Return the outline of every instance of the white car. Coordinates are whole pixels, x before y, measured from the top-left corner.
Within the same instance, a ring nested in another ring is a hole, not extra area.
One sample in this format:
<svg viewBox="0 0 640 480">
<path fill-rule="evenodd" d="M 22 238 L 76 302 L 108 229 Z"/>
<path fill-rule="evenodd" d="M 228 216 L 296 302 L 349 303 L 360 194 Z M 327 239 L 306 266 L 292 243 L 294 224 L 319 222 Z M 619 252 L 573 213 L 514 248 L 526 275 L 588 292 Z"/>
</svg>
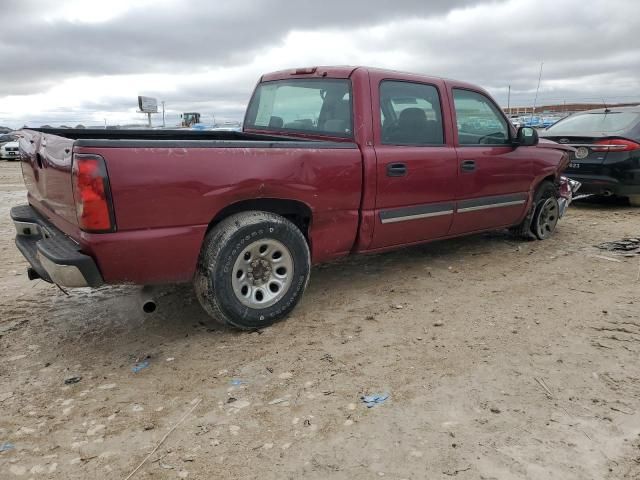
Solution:
<svg viewBox="0 0 640 480">
<path fill-rule="evenodd" d="M 19 145 L 17 141 L 13 141 L 4 144 L 0 148 L 0 159 L 11 160 L 19 160 Z"/>
</svg>

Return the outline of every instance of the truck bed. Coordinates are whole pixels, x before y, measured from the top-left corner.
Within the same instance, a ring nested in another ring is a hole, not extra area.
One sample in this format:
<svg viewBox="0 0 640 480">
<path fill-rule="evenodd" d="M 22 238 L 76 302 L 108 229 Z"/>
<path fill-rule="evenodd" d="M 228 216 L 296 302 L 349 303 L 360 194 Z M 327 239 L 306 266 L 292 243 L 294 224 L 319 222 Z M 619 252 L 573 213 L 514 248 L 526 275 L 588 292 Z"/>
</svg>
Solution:
<svg viewBox="0 0 640 480">
<path fill-rule="evenodd" d="M 242 141 L 248 142 L 255 141 L 270 142 L 275 141 L 284 142 L 311 143 L 315 141 L 291 137 L 229 131 L 200 131 L 181 129 L 164 129 L 160 130 L 146 129 L 75 129 L 53 128 L 29 128 L 28 130 L 75 140 L 148 140 L 171 141 L 231 141 L 235 142 Z"/>
<path fill-rule="evenodd" d="M 310 229 L 313 261 L 325 261 L 351 251 L 357 232 L 362 183 L 362 157 L 358 147 L 354 142 L 316 140 L 227 131 L 209 132 L 177 130 L 27 129 L 21 131 L 20 145 L 24 176 L 30 206 L 49 223 L 80 245 L 81 253 L 94 257 L 106 283 L 163 283 L 189 280 L 193 274 L 200 247 L 209 224 L 222 210 L 249 200 L 257 202 L 254 208 L 282 199 L 294 199 L 306 209 L 313 212 L 313 223 Z M 73 154 L 99 155 L 104 159 L 109 179 L 116 229 L 113 233 L 87 233 L 79 229 L 72 185 Z"/>
<path fill-rule="evenodd" d="M 169 130 L 134 129 L 129 130 L 105 129 L 71 129 L 49 128 L 34 128 L 25 131 L 41 133 L 43 137 L 72 140 L 73 142 L 63 142 L 66 146 L 81 147 L 93 146 L 98 147 L 165 148 L 303 148 L 316 149 L 329 148 L 333 149 L 346 148 L 358 148 L 354 143 L 347 141 L 332 141 L 309 139 L 302 138 L 230 131 L 196 131 L 179 129 Z"/>
</svg>

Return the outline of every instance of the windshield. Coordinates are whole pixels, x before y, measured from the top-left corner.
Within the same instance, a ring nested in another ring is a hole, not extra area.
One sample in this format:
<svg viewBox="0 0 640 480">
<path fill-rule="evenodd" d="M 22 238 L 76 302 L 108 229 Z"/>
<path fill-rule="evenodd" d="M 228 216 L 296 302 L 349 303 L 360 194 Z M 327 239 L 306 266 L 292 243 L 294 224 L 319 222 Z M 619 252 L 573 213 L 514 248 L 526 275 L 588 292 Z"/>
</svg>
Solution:
<svg viewBox="0 0 640 480">
<path fill-rule="evenodd" d="M 640 113 L 636 112 L 600 112 L 596 113 L 579 114 L 568 117 L 548 128 L 548 132 L 554 135 L 583 135 L 591 133 L 608 134 L 621 133 L 633 127 L 640 119 Z"/>
<path fill-rule="evenodd" d="M 246 127 L 264 130 L 285 131 L 319 134 L 352 138 L 352 117 L 350 81 L 339 79 L 296 79 L 273 81 L 259 84 L 250 102 L 247 112 Z"/>
</svg>

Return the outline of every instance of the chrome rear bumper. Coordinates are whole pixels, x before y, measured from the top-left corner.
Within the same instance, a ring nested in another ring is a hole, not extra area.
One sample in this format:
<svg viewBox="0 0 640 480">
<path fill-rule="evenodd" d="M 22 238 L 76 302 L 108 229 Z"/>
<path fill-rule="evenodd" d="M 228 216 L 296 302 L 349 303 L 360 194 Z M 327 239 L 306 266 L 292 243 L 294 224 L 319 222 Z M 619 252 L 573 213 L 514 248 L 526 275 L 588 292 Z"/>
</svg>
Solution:
<svg viewBox="0 0 640 480">
<path fill-rule="evenodd" d="M 27 204 L 11 208 L 11 215 L 16 231 L 16 245 L 37 275 L 30 274 L 30 278 L 40 278 L 48 282 L 68 287 L 97 287 L 104 282 L 95 262 L 91 257 L 80 252 L 80 246 L 70 238 L 56 228 Z"/>
</svg>

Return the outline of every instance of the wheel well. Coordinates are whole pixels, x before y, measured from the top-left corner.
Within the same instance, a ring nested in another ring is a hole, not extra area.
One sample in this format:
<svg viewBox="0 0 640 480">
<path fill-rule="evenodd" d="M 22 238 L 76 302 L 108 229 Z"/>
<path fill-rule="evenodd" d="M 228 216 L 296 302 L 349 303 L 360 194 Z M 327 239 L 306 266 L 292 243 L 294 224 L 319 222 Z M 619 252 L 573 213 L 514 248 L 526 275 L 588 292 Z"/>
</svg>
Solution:
<svg viewBox="0 0 640 480">
<path fill-rule="evenodd" d="M 208 231 L 221 221 L 230 216 L 241 212 L 253 210 L 271 212 L 286 218 L 297 226 L 308 241 L 308 231 L 312 216 L 311 210 L 305 203 L 294 200 L 262 198 L 264 199 L 253 199 L 241 201 L 227 206 L 220 211 L 209 224 Z"/>
<path fill-rule="evenodd" d="M 533 190 L 533 195 L 535 195 L 540 187 L 543 183 L 548 181 L 552 183 L 557 189 L 557 179 L 556 175 L 552 174 L 541 179 L 537 185 L 536 186 L 534 192 Z"/>
</svg>

